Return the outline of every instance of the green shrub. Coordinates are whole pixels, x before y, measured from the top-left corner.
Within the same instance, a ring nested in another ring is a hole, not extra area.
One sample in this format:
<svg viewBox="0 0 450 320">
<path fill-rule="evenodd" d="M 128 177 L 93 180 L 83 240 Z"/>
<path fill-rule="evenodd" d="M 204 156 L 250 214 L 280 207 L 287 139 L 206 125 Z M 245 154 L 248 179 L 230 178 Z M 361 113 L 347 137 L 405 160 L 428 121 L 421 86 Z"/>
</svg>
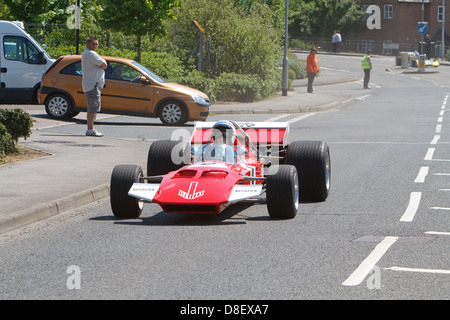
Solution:
<svg viewBox="0 0 450 320">
<path fill-rule="evenodd" d="M 16 144 L 19 138 L 28 138 L 31 134 L 31 129 L 33 125 L 33 120 L 31 116 L 26 112 L 18 108 L 13 109 L 0 109 L 0 123 L 6 128 L 12 139 Z"/>
<path fill-rule="evenodd" d="M 251 101 L 258 100 L 260 94 L 259 91 L 259 83 L 258 78 L 254 75 L 247 75 L 232 73 L 223 73 L 215 79 L 215 85 L 217 90 L 216 95 L 217 99 L 222 100 L 234 100 L 247 102 Z"/>
<path fill-rule="evenodd" d="M 76 53 L 76 49 L 75 46 L 71 45 L 61 45 L 59 46 L 47 48 L 47 50 L 46 50 L 52 58 L 56 59 L 62 56 L 69 55 L 73 55 Z M 81 54 L 83 49 L 82 47 L 79 54 Z"/>
<path fill-rule="evenodd" d="M 290 69 L 288 71 L 288 86 L 289 90 L 292 90 L 292 86 L 293 82 L 296 78 L 296 74 L 294 70 Z"/>
<path fill-rule="evenodd" d="M 10 134 L 5 126 L 1 123 L 0 124 L 0 161 L 4 160 L 6 154 L 13 153 L 15 150 L 15 145 L 13 140 Z"/>
<path fill-rule="evenodd" d="M 282 49 L 280 39 L 282 35 L 282 29 L 278 19 L 277 11 L 273 11 L 263 4 L 253 2 L 250 10 L 243 12 L 242 7 L 237 1 L 225 0 L 185 0 L 182 7 L 174 9 L 177 20 L 167 22 L 168 40 L 177 47 L 179 55 L 185 54 L 184 61 L 199 49 L 197 42 L 198 36 L 197 31 L 192 25 L 193 19 L 203 28 L 203 53 L 200 70 L 204 71 L 208 77 L 214 79 L 214 94 L 217 99 L 248 101 L 252 99 L 259 100 L 274 93 L 278 84 L 275 84 L 277 64 Z M 280 76 L 277 81 L 281 81 Z"/>
<path fill-rule="evenodd" d="M 306 76 L 306 61 L 302 60 L 299 59 L 295 57 L 289 56 L 288 62 L 288 66 L 291 71 L 292 69 L 295 73 L 295 79 L 304 79 Z"/>
<path fill-rule="evenodd" d="M 303 50 L 308 50 L 308 52 L 313 45 L 302 40 L 298 39 L 294 39 L 290 38 L 289 43 L 289 47 L 294 49 Z"/>
<path fill-rule="evenodd" d="M 196 89 L 205 93 L 210 98 L 211 102 L 216 101 L 216 92 L 215 83 L 214 79 L 208 78 L 202 71 L 193 70 L 188 73 L 180 77 L 172 79 L 172 81 L 192 88 Z"/>
</svg>

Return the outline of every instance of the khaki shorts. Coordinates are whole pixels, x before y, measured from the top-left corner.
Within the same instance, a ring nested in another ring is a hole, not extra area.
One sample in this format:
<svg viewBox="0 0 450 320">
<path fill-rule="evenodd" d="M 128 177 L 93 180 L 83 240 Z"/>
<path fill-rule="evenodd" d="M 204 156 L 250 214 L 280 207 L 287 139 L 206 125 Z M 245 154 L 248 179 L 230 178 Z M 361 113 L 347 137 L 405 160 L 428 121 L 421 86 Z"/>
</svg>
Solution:
<svg viewBox="0 0 450 320">
<path fill-rule="evenodd" d="M 100 112 L 101 110 L 101 88 L 96 84 L 93 90 L 86 92 L 85 93 L 86 98 L 87 102 L 87 112 Z"/>
</svg>

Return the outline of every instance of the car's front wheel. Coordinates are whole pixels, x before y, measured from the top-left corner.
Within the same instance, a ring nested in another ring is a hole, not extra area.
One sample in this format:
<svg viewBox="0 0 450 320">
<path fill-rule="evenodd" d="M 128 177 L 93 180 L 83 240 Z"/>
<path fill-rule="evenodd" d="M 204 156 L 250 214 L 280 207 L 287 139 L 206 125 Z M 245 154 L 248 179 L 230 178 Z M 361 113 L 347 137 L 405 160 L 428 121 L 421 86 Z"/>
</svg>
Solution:
<svg viewBox="0 0 450 320">
<path fill-rule="evenodd" d="M 295 217 L 299 206 L 299 185 L 297 171 L 294 165 L 280 165 L 278 166 L 271 166 L 266 177 L 266 196 L 268 212 L 271 218 L 280 219 L 290 219 Z"/>
<path fill-rule="evenodd" d="M 136 165 L 118 165 L 114 167 L 111 177 L 110 188 L 110 203 L 114 216 L 124 219 L 131 219 L 139 217 L 143 209 L 143 202 L 136 198 L 129 196 L 128 193 L 133 183 L 138 183 L 143 176 L 143 172 L 141 167 Z"/>
<path fill-rule="evenodd" d="M 73 114 L 72 108 L 72 104 L 69 98 L 65 95 L 60 93 L 56 93 L 47 98 L 45 105 L 45 109 L 48 116 L 54 119 L 64 119 L 72 117 L 74 113 Z"/>
<path fill-rule="evenodd" d="M 180 102 L 174 101 L 169 101 L 163 103 L 159 110 L 159 117 L 162 123 L 166 125 L 176 126 L 184 124 L 187 120 L 187 112 L 184 106 Z"/>
</svg>

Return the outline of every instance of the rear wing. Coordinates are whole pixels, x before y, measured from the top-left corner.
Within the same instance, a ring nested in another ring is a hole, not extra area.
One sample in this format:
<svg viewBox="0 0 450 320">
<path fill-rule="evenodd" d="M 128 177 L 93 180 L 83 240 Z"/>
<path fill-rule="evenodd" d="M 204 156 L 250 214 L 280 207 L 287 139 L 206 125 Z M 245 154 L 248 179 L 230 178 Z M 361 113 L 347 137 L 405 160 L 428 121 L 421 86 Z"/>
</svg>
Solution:
<svg viewBox="0 0 450 320">
<path fill-rule="evenodd" d="M 286 145 L 289 132 L 289 122 L 232 122 L 245 132 L 250 139 L 251 143 L 257 146 L 268 145 L 273 145 L 284 146 Z M 191 145 L 205 144 L 209 142 L 212 132 L 212 127 L 216 122 L 197 122 L 191 137 Z"/>
</svg>

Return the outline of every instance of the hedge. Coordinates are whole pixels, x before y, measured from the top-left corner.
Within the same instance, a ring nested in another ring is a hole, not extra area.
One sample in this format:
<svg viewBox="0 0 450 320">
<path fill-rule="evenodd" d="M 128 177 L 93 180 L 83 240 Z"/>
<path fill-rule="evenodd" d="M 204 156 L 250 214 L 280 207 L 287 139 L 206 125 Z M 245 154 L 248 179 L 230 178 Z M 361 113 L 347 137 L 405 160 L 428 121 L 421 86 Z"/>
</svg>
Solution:
<svg viewBox="0 0 450 320">
<path fill-rule="evenodd" d="M 0 161 L 3 161 L 6 155 L 6 154 L 13 153 L 15 150 L 15 145 L 13 140 L 10 134 L 6 128 L 1 122 L 0 124 Z"/>
<path fill-rule="evenodd" d="M 31 130 L 34 121 L 30 115 L 26 112 L 18 108 L 13 109 L 0 109 L 0 160 L 3 160 L 6 154 L 12 153 L 16 151 L 16 145 L 19 138 L 28 138 L 31 134 Z"/>
</svg>

